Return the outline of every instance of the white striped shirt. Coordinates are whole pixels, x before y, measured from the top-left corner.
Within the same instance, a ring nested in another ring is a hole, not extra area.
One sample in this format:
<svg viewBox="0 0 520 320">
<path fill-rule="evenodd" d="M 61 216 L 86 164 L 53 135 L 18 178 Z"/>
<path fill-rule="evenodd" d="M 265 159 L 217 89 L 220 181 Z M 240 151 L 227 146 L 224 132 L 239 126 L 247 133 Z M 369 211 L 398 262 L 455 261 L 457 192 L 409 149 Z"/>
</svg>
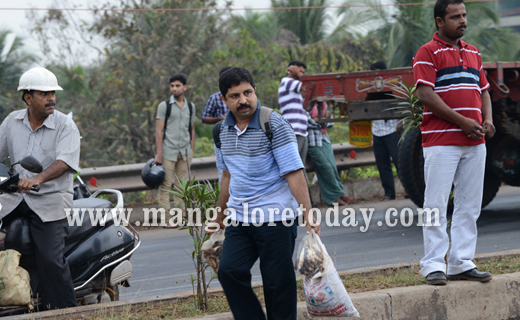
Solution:
<svg viewBox="0 0 520 320">
<path fill-rule="evenodd" d="M 399 120 L 395 119 L 392 119 L 388 120 L 373 120 L 372 123 L 372 134 L 375 136 L 382 137 L 393 133 L 396 132 L 397 128 L 397 124 Z"/>
<path fill-rule="evenodd" d="M 303 107 L 303 98 L 300 93 L 302 82 L 285 76 L 281 81 L 278 92 L 279 102 L 279 106 L 283 116 L 291 125 L 296 135 L 307 136 L 307 114 Z"/>
</svg>

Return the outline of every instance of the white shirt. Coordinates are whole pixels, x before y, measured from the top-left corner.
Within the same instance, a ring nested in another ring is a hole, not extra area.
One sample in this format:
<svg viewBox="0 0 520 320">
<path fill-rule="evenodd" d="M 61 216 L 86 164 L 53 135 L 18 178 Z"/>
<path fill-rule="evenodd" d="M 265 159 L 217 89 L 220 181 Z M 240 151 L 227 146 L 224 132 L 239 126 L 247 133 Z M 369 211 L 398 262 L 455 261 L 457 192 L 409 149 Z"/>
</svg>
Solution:
<svg viewBox="0 0 520 320">
<path fill-rule="evenodd" d="M 393 133 L 396 132 L 397 128 L 398 119 L 392 119 L 388 120 L 373 120 L 372 123 L 372 135 L 380 137 L 385 136 Z"/>
</svg>

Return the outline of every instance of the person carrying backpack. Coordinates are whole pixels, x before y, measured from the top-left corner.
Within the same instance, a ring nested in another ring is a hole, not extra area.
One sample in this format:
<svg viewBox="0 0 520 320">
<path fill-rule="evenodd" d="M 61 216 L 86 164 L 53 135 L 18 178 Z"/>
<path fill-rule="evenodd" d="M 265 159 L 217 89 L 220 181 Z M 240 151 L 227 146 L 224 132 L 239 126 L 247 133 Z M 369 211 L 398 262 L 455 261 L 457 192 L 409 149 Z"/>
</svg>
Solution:
<svg viewBox="0 0 520 320">
<path fill-rule="evenodd" d="M 175 183 L 179 183 L 183 179 L 188 179 L 188 162 L 193 156 L 195 144 L 195 131 L 194 127 L 195 117 L 195 105 L 185 99 L 184 93 L 187 89 L 187 78 L 185 74 L 177 73 L 170 78 L 170 90 L 172 94 L 169 99 L 160 103 L 157 108 L 156 127 L 156 133 L 155 137 L 157 152 L 154 163 L 163 165 L 166 174 L 165 179 L 159 189 L 158 199 L 160 208 L 164 208 L 165 212 L 169 214 L 170 208 L 170 193 L 175 176 Z M 178 208 L 180 200 L 177 196 L 174 196 L 174 206 Z"/>
<path fill-rule="evenodd" d="M 299 215 L 303 213 L 308 233 L 312 229 L 319 234 L 321 228 L 312 215 L 311 204 L 295 135 L 289 123 L 281 115 L 261 105 L 256 96 L 256 87 L 251 73 L 243 68 L 231 68 L 220 75 L 219 86 L 222 98 L 230 110 L 223 122 L 219 122 L 215 130 L 217 167 L 223 170 L 220 193 L 217 205 L 217 215 L 210 223 L 226 229 L 218 272 L 218 276 L 234 317 L 238 320 L 265 319 L 266 315 L 251 286 L 251 270 L 256 260 L 260 260 L 267 319 L 297 319 L 297 308 L 296 279 L 292 261 Z M 232 223 L 227 226 L 223 223 L 227 213 Z M 210 234 L 216 230 L 206 230 Z"/>
</svg>

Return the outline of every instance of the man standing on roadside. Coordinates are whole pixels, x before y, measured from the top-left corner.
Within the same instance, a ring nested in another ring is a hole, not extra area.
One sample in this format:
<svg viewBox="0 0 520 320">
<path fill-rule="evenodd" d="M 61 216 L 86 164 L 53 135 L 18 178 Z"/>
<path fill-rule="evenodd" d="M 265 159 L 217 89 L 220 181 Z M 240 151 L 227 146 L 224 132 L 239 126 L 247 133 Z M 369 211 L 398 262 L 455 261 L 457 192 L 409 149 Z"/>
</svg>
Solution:
<svg viewBox="0 0 520 320">
<path fill-rule="evenodd" d="M 308 186 L 308 182 L 305 170 L 306 159 L 308 150 L 307 113 L 303 105 L 304 100 L 300 92 L 302 84 L 300 79 L 304 74 L 307 67 L 302 61 L 291 61 L 287 68 L 287 76 L 281 79 L 278 92 L 278 101 L 282 117 L 286 119 L 292 127 L 297 139 L 298 152 L 304 167 L 304 172 L 307 188 Z"/>
<path fill-rule="evenodd" d="M 448 280 L 468 280 L 484 282 L 492 279 L 491 273 L 478 271 L 473 261 L 477 237 L 477 221 L 481 209 L 486 152 L 484 137 L 491 138 L 495 132 L 492 117 L 490 96 L 487 90 L 489 86 L 484 72 L 480 54 L 477 48 L 464 42 L 460 39 L 464 34 L 467 22 L 465 6 L 463 0 L 438 0 L 434 7 L 434 17 L 438 32 L 434 33 L 433 40 L 422 46 L 415 55 L 413 61 L 413 68 L 418 98 L 425 107 L 421 128 L 425 165 L 424 169 L 426 187 L 424 209 L 438 209 L 440 214 L 440 225 L 431 225 L 436 220 L 425 218 L 424 235 L 425 255 L 421 260 L 421 274 L 425 276 L 428 284 L 437 285 L 445 285 Z M 454 210 L 451 225 L 451 246 L 447 267 L 444 260 L 449 247 L 449 240 L 446 230 L 446 210 L 452 184 L 454 185 Z"/>
<path fill-rule="evenodd" d="M 21 76 L 18 91 L 22 91 L 22 99 L 27 105 L 26 109 L 14 111 L 6 117 L 0 126 L 0 162 L 4 161 L 9 155 L 11 164 L 18 162 L 29 154 L 41 162 L 43 170 L 40 174 L 32 173 L 18 165 L 14 167 L 19 174 L 18 193 L 7 193 L 0 195 L 0 218 L 7 227 L 16 217 L 25 217 L 29 223 L 29 230 L 34 246 L 34 256 L 23 256 L 20 262 L 23 268 L 27 268 L 31 278 L 31 286 L 35 294 L 39 292 L 42 298 L 43 310 L 49 310 L 76 306 L 77 304 L 69 266 L 64 256 L 65 240 L 68 234 L 68 224 L 65 209 L 72 207 L 73 197 L 72 173 L 79 173 L 80 139 L 79 131 L 72 119 L 55 109 L 56 97 L 55 91 L 62 90 L 55 75 L 45 68 L 37 67 L 29 70 Z M 39 192 L 31 191 L 34 186 L 39 186 Z"/>
<path fill-rule="evenodd" d="M 221 98 L 221 92 L 217 92 L 212 94 L 207 101 L 205 108 L 202 114 L 201 119 L 202 123 L 207 124 L 214 124 L 220 121 L 225 119 L 225 117 L 229 110 L 225 103 Z M 232 67 L 226 66 L 219 71 L 219 76 L 227 70 Z M 222 170 L 217 168 L 219 176 L 219 183 L 221 180 L 222 174 Z"/>
<path fill-rule="evenodd" d="M 206 104 L 205 108 L 202 114 L 201 119 L 202 123 L 207 124 L 214 124 L 220 121 L 225 119 L 227 113 L 228 113 L 229 109 L 221 98 L 221 92 L 216 92 L 209 97 Z M 219 72 L 219 76 L 224 72 L 232 67 L 227 66 L 222 68 Z"/>
<path fill-rule="evenodd" d="M 394 178 L 391 164 L 394 163 L 397 171 L 399 170 L 398 165 L 398 143 L 401 136 L 400 132 L 398 132 L 398 119 L 389 119 L 387 120 L 373 120 L 372 123 L 373 147 L 376 163 L 380 176 L 382 186 L 384 190 L 384 195 L 381 199 L 381 201 L 395 200 L 396 196 Z M 387 94 L 383 92 L 376 92 L 378 93 L 373 93 L 365 100 L 376 100 L 389 98 Z M 370 70 L 385 70 L 387 69 L 385 61 L 378 61 L 370 66 Z"/>
<path fill-rule="evenodd" d="M 292 259 L 297 231 L 297 218 L 300 213 L 298 207 L 302 206 L 308 233 L 315 221 L 310 212 L 311 206 L 303 172 L 303 166 L 298 153 L 295 135 L 288 122 L 275 112 L 260 105 L 256 96 L 256 90 L 253 78 L 249 71 L 243 68 L 231 68 L 220 76 L 219 85 L 222 97 L 230 111 L 220 128 L 220 148 L 216 148 L 217 166 L 223 170 L 220 196 L 218 202 L 219 211 L 216 220 L 224 229 L 225 208 L 235 209 L 236 215 L 230 218 L 236 222 L 226 227 L 222 255 L 220 261 L 218 276 L 227 298 L 234 317 L 239 320 L 265 319 L 262 307 L 251 287 L 251 268 L 259 257 L 268 319 L 297 319 L 296 306 L 297 301 L 296 282 Z M 262 129 L 264 115 L 267 115 L 270 134 Z M 319 225 L 313 228 L 319 235 L 320 229 Z M 292 209 L 292 213 L 288 213 L 286 209 Z"/>
<path fill-rule="evenodd" d="M 156 124 L 156 134 L 155 138 L 156 142 L 157 154 L 155 158 L 155 163 L 163 165 L 165 172 L 165 180 L 159 188 L 158 197 L 160 208 L 164 208 L 165 212 L 168 214 L 170 210 L 170 193 L 175 176 L 175 183 L 179 184 L 182 179 L 188 180 L 188 161 L 192 158 L 195 145 L 195 107 L 193 103 L 187 101 L 184 94 L 187 89 L 187 78 L 184 74 L 176 73 L 170 79 L 170 91 L 172 95 L 168 100 L 161 102 L 158 106 Z M 174 205 L 176 208 L 180 205 L 178 196 L 174 195 Z"/>
</svg>

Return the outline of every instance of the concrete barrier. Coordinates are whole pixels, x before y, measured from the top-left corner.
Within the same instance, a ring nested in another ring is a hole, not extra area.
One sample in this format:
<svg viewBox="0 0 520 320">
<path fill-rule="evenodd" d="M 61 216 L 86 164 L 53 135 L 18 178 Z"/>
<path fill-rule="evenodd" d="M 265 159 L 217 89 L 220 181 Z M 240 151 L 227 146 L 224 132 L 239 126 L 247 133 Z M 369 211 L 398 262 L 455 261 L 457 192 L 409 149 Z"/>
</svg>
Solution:
<svg viewBox="0 0 520 320">
<path fill-rule="evenodd" d="M 449 281 L 447 286 L 432 286 L 424 285 L 350 294 L 351 299 L 359 312 L 362 320 L 407 320 L 412 319 L 423 320 L 481 320 L 486 319 L 499 320 L 516 319 L 520 318 L 520 272 L 495 276 L 489 283 L 483 283 L 464 281 Z M 64 319 L 93 317 L 97 315 L 117 314 L 125 311 L 129 312 L 131 308 L 145 307 L 160 303 L 173 303 L 183 300 L 190 299 L 191 291 L 174 294 L 169 294 L 80 307 L 15 316 L 6 317 L 2 319 L 15 320 L 40 319 Z M 402 263 L 376 267 L 371 267 L 340 272 L 340 274 L 388 274 L 400 269 L 413 267 L 416 263 Z M 488 254 L 478 254 L 475 259 L 476 264 L 498 257 L 520 257 L 520 250 L 509 250 Z M 202 317 L 182 319 L 229 320 L 234 319 L 230 312 Z M 298 319 L 310 319 L 307 313 L 305 302 L 299 302 L 298 307 Z M 222 294 L 221 288 L 210 289 L 211 294 Z M 324 317 L 312 319 L 330 320 L 336 318 Z M 260 287 L 262 282 L 254 282 L 253 287 Z"/>
</svg>

